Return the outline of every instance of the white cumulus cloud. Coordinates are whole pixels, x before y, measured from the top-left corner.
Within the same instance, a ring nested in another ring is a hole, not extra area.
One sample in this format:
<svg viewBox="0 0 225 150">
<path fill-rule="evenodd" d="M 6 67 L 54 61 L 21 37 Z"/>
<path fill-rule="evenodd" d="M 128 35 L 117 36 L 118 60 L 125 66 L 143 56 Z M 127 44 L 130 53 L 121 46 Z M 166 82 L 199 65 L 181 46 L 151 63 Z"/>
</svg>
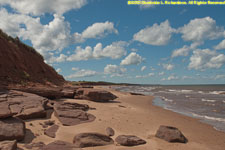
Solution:
<svg viewBox="0 0 225 150">
<path fill-rule="evenodd" d="M 111 44 L 103 48 L 101 43 L 95 44 L 97 45 L 93 48 L 89 46 L 86 46 L 86 48 L 82 49 L 82 47 L 78 46 L 75 51 L 73 55 L 68 56 L 67 61 L 79 61 L 92 59 L 109 58 L 114 59 L 118 59 L 125 55 L 126 55 L 126 53 L 125 46 L 127 45 L 126 42 L 118 41 L 120 42 L 114 42 Z"/>
<path fill-rule="evenodd" d="M 141 56 L 134 52 L 133 52 L 129 54 L 126 58 L 122 60 L 120 64 L 123 65 L 137 65 L 141 63 L 143 60 L 144 62 L 144 58 L 141 57 Z"/>
<path fill-rule="evenodd" d="M 133 39 L 137 41 L 142 42 L 146 44 L 159 46 L 162 45 L 166 45 L 169 41 L 171 37 L 173 32 L 175 32 L 175 29 L 171 28 L 170 24 L 168 20 L 165 20 L 167 21 L 161 23 L 160 25 L 156 24 L 150 27 L 147 27 L 139 31 L 138 33 L 134 34 Z"/>
<path fill-rule="evenodd" d="M 224 30 L 223 28 L 216 25 L 216 21 L 209 17 L 204 17 L 206 18 L 197 18 L 190 21 L 190 22 L 177 30 L 181 33 L 182 33 L 182 38 L 186 41 L 203 41 L 209 39 L 211 40 L 219 38 L 224 36 Z"/>
<path fill-rule="evenodd" d="M 212 68 L 216 69 L 220 68 L 224 63 L 225 65 L 225 56 L 224 54 L 220 54 L 215 51 L 212 51 L 208 49 L 205 49 L 201 50 L 200 49 L 193 51 L 193 55 L 190 58 L 190 62 L 188 66 L 189 69 L 202 70 L 202 71 L 208 69 L 212 69 Z"/>
<path fill-rule="evenodd" d="M 146 66 L 142 66 L 141 68 L 141 72 L 142 71 L 146 70 Z"/>
<path fill-rule="evenodd" d="M 95 23 L 92 25 L 88 27 L 81 33 L 76 33 L 78 32 L 74 33 L 74 35 L 75 43 L 79 43 L 83 42 L 87 39 L 94 38 L 100 38 L 106 36 L 108 34 L 113 33 L 118 34 L 118 32 L 114 27 L 114 23 L 107 21 L 105 22 L 99 22 Z"/>
<path fill-rule="evenodd" d="M 174 65 L 172 64 L 162 64 L 163 68 L 167 70 L 172 70 L 174 67 Z"/>
<path fill-rule="evenodd" d="M 216 50 L 220 50 L 225 49 L 225 38 L 224 40 L 219 43 L 219 44 L 214 47 Z"/>
<path fill-rule="evenodd" d="M 111 77 L 116 76 L 123 76 L 126 71 L 127 71 L 126 68 L 124 68 L 120 66 L 109 64 L 104 68 L 104 73 L 107 74 L 111 75 Z"/>
<path fill-rule="evenodd" d="M 98 74 L 97 72 L 92 70 L 88 70 L 82 69 L 83 70 L 79 70 L 73 74 L 70 75 L 66 77 L 67 79 L 80 78 L 86 77 L 90 77 L 94 76 Z"/>
<path fill-rule="evenodd" d="M 79 9 L 85 5 L 87 4 L 87 0 L 3 0 L 0 3 L 2 5 L 8 5 L 12 8 L 16 10 L 18 12 L 24 14 L 39 15 L 43 15 L 44 13 L 61 14 L 59 15 L 63 14 L 68 11 L 74 9 Z"/>
</svg>

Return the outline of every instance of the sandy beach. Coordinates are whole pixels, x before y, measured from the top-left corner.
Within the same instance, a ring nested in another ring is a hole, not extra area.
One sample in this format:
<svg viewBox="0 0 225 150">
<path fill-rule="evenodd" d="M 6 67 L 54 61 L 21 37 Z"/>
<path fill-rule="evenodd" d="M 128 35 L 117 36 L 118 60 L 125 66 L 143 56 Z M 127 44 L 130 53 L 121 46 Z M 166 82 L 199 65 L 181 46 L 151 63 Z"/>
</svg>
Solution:
<svg viewBox="0 0 225 150">
<path fill-rule="evenodd" d="M 54 113 L 49 113 L 48 119 L 44 119 L 30 120 L 26 121 L 26 126 L 28 133 L 25 138 L 24 143 L 37 142 L 43 142 L 47 144 L 56 140 L 66 141 L 72 143 L 75 135 L 79 133 L 88 132 L 96 132 L 105 134 L 107 126 L 115 129 L 115 135 L 111 138 L 115 139 L 119 135 L 135 135 L 147 141 L 147 143 L 143 145 L 131 147 L 119 146 L 116 142 L 113 145 L 84 148 L 82 149 L 93 150 L 124 150 L 128 149 L 141 150 L 190 150 L 224 150 L 225 144 L 225 133 L 217 131 L 209 125 L 200 122 L 199 120 L 178 114 L 152 105 L 153 96 L 148 96 L 132 95 L 128 93 L 124 93 L 109 89 L 105 89 L 115 94 L 118 98 L 111 102 L 107 103 L 99 103 L 85 100 L 65 99 L 63 100 L 83 104 L 87 104 L 91 107 L 96 109 L 89 110 L 90 113 L 96 116 L 95 121 L 72 126 L 63 126 L 54 115 Z M 158 138 L 154 136 L 160 125 L 165 125 L 177 127 L 186 137 L 188 139 L 188 143 L 184 144 L 178 143 L 170 143 Z M 44 129 L 40 124 L 47 120 L 55 120 L 55 124 L 59 125 L 59 129 L 56 134 L 56 138 L 51 138 L 45 135 L 44 134 Z M 23 149 L 24 144 L 17 144 Z M 103 87 L 94 87 L 98 89 Z"/>
</svg>

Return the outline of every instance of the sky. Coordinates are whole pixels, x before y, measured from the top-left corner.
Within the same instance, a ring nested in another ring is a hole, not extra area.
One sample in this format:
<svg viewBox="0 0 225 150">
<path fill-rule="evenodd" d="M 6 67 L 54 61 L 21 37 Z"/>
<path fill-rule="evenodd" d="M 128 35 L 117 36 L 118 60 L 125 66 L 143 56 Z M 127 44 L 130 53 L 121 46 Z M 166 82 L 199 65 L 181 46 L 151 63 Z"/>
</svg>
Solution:
<svg viewBox="0 0 225 150">
<path fill-rule="evenodd" d="M 128 5 L 126 0 L 38 0 L 34 1 L 28 0 L 0 0 L 0 28 L 9 35 L 20 38 L 20 40 L 33 47 L 44 57 L 46 63 L 55 68 L 59 74 L 63 75 L 66 80 L 75 81 L 104 81 L 121 83 L 152 84 L 225 84 L 225 9 L 225 5 L 204 5 L 200 6 L 194 5 L 160 5 L 154 6 L 148 5 Z"/>
</svg>

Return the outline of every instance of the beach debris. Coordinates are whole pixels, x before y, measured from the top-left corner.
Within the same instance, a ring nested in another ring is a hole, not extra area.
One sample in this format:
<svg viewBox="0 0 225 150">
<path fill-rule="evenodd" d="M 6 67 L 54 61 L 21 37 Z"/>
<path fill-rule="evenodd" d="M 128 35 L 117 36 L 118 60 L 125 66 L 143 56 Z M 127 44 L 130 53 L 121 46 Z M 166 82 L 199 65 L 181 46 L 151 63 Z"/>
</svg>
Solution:
<svg viewBox="0 0 225 150">
<path fill-rule="evenodd" d="M 24 121 L 20 120 L 22 119 L 16 118 L 11 117 L 6 119 L 1 119 L 0 122 L 0 141 L 9 140 L 15 140 L 20 141 L 24 139 L 25 135 L 25 125 Z"/>
<path fill-rule="evenodd" d="M 51 126 L 48 130 L 47 128 L 44 132 L 44 134 L 52 138 L 55 138 L 56 136 L 56 132 L 58 131 L 59 127 L 58 125 L 55 125 Z"/>
<path fill-rule="evenodd" d="M 42 150 L 80 150 L 82 149 L 78 148 L 73 144 L 63 141 L 56 140 L 58 141 L 55 141 L 47 145 L 43 146 Z"/>
<path fill-rule="evenodd" d="M 81 133 L 77 135 L 76 135 L 73 140 L 74 145 L 75 145 L 80 148 L 89 147 L 101 146 L 113 144 L 114 143 L 113 139 L 106 135 L 98 133 Z"/>
<path fill-rule="evenodd" d="M 0 150 L 17 150 L 17 141 L 15 140 L 11 141 L 4 141 L 0 142 Z"/>
<path fill-rule="evenodd" d="M 111 100 L 113 100 L 117 98 L 115 95 L 110 92 L 102 90 L 95 89 L 85 88 L 81 88 L 77 90 L 74 97 L 76 99 L 82 99 L 98 102 L 107 102 Z"/>
<path fill-rule="evenodd" d="M 107 127 L 106 130 L 106 135 L 109 136 L 114 136 L 115 135 L 115 131 L 110 127 Z"/>
<path fill-rule="evenodd" d="M 135 146 L 139 145 L 146 144 L 146 141 L 134 135 L 122 135 L 118 136 L 115 140 L 117 143 L 123 146 Z"/>
<path fill-rule="evenodd" d="M 183 135 L 181 131 L 175 127 L 161 125 L 157 131 L 157 132 L 155 136 L 166 141 L 171 142 L 186 143 L 188 142 L 187 138 Z"/>
<path fill-rule="evenodd" d="M 87 105 L 75 103 L 63 102 L 65 103 L 57 103 L 54 107 L 55 115 L 64 126 L 70 126 L 79 124 L 83 123 L 90 122 L 94 121 L 96 117 L 94 115 L 84 112 L 87 111 L 89 108 L 89 106 Z"/>
</svg>

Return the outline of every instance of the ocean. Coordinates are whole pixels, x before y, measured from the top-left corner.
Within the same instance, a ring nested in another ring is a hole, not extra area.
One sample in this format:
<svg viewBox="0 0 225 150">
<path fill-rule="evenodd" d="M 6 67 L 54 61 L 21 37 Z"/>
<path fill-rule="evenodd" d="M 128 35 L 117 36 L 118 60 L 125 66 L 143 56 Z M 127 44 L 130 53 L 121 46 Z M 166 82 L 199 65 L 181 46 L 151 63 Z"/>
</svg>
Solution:
<svg viewBox="0 0 225 150">
<path fill-rule="evenodd" d="M 125 92 L 129 92 L 140 93 L 146 95 L 153 95 L 155 98 L 153 104 L 178 113 L 199 119 L 203 122 L 211 125 L 217 130 L 225 132 L 225 85 L 160 85 L 156 86 L 146 85 L 142 85 L 138 86 L 113 86 L 114 89 Z"/>
</svg>

